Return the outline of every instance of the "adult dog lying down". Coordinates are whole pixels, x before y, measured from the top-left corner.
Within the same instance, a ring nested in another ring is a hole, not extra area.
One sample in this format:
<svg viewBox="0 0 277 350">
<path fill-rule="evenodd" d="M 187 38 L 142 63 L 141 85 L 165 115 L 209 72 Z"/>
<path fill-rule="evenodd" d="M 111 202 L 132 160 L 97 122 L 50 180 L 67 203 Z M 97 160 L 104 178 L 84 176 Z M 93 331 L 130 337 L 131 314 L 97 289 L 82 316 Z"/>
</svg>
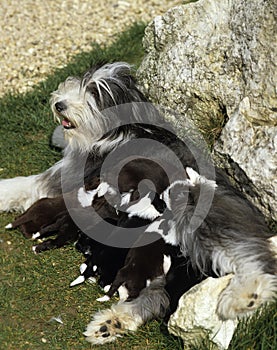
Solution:
<svg viewBox="0 0 277 350">
<path fill-rule="evenodd" d="M 276 263 L 267 241 L 271 235 L 258 211 L 238 192 L 233 188 L 222 173 L 212 165 L 192 143 L 180 140 L 171 128 L 137 88 L 127 63 L 118 62 L 93 68 L 81 78 L 68 78 L 52 95 L 51 105 L 56 118 L 61 120 L 68 141 L 63 160 L 41 174 L 4 180 L 0 181 L 0 211 L 26 210 L 36 201 L 45 197 L 51 198 L 77 189 L 86 184 L 99 167 L 105 168 L 105 163 L 115 164 L 132 155 L 150 158 L 165 167 L 170 184 L 174 183 L 171 167 L 180 169 L 189 166 L 200 174 L 200 178 L 184 184 L 175 183 L 173 187 L 169 187 L 167 204 L 173 215 L 172 223 L 176 232 L 174 237 L 185 258 L 189 258 L 195 266 L 205 273 L 207 265 L 211 266 L 218 275 L 230 272 L 238 273 L 237 277 L 228 287 L 219 300 L 218 311 L 219 316 L 226 319 L 246 314 L 256 308 L 262 303 L 274 298 L 276 291 Z M 130 302 L 121 303 L 96 315 L 89 325 L 85 334 L 91 343 L 102 343 L 113 340 L 119 335 L 129 330 L 134 330 L 141 324 L 154 317 L 164 316 L 169 303 L 166 278 L 162 276 L 153 281 L 150 286 L 142 290 L 139 296 Z M 188 193 L 188 205 L 178 195 Z M 172 197 L 171 190 L 178 194 Z M 182 189 L 177 189 L 180 184 Z"/>
</svg>

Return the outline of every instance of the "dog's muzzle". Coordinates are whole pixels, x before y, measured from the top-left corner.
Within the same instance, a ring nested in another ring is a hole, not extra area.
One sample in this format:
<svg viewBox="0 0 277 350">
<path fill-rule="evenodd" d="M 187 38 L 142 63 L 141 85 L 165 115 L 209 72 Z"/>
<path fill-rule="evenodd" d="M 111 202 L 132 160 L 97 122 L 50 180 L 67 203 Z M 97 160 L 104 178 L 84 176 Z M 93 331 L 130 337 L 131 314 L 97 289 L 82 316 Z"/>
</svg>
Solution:
<svg viewBox="0 0 277 350">
<path fill-rule="evenodd" d="M 58 115 L 61 120 L 61 122 L 62 126 L 66 129 L 74 129 L 75 127 L 71 121 L 66 117 L 65 117 L 63 113 L 67 110 L 67 105 L 62 101 L 58 101 L 60 102 L 55 103 L 55 109 Z"/>
</svg>

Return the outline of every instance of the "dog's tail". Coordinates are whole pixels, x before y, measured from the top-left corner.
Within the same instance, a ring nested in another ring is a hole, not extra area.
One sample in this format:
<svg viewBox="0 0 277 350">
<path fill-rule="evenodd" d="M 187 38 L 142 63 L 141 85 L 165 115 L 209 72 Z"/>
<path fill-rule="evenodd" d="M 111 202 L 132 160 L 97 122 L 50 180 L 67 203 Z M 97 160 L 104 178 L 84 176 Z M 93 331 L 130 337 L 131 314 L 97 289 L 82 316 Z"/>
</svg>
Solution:
<svg viewBox="0 0 277 350">
<path fill-rule="evenodd" d="M 138 327 L 152 319 L 164 317 L 169 306 L 169 298 L 164 288 L 165 284 L 165 276 L 161 276 L 153 280 L 150 285 L 142 290 L 138 298 L 131 301 L 120 302 L 114 305 L 109 309 L 97 312 L 93 317 L 93 320 L 88 325 L 84 334 L 89 342 L 93 344 L 102 344 L 113 341 L 118 337 L 130 331 L 136 331 Z"/>
</svg>

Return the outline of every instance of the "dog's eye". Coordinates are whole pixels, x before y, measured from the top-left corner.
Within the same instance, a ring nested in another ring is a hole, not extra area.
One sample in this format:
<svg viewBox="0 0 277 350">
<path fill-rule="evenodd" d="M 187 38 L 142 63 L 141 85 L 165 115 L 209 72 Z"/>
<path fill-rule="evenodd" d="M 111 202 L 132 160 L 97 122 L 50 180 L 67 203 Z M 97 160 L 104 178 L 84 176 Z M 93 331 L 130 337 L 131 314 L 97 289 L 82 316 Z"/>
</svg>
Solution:
<svg viewBox="0 0 277 350">
<path fill-rule="evenodd" d="M 95 84 L 93 83 L 88 85 L 86 90 L 97 99 L 99 98 L 99 92 Z"/>
</svg>

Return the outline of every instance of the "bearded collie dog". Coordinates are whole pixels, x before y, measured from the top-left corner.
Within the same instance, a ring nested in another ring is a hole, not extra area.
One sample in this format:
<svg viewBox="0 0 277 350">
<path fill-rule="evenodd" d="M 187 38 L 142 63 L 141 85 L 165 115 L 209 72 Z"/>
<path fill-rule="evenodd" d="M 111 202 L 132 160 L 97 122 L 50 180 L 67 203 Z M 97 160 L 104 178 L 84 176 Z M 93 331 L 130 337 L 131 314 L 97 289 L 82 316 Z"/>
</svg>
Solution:
<svg viewBox="0 0 277 350">
<path fill-rule="evenodd" d="M 193 267 L 205 275 L 210 269 L 219 276 L 231 272 L 235 275 L 227 288 L 223 291 L 218 302 L 218 315 L 224 320 L 246 315 L 263 303 L 273 299 L 276 292 L 276 261 L 267 239 L 272 236 L 258 210 L 239 192 L 232 186 L 222 171 L 214 167 L 205 149 L 189 137 L 181 139 L 177 137 L 172 126 L 163 119 L 159 110 L 152 105 L 139 90 L 131 73 L 130 65 L 123 62 L 118 62 L 99 65 L 93 68 L 80 77 L 68 77 L 52 95 L 51 104 L 54 116 L 63 126 L 67 146 L 64 150 L 63 159 L 41 174 L 0 180 L 0 211 L 24 211 L 41 198 L 54 198 L 86 186 L 93 177 L 97 169 L 116 169 L 116 165 L 131 157 L 143 157 L 155 161 L 164 168 L 170 184 L 164 194 L 164 199 L 171 214 L 170 218 L 161 216 L 150 224 L 152 232 L 156 232 L 179 245 L 184 258 L 190 260 Z M 141 290 L 139 296 L 131 301 L 120 302 L 107 309 L 95 314 L 85 333 L 87 340 L 94 344 L 100 344 L 114 340 L 125 332 L 136 330 L 138 326 L 155 317 L 163 317 L 170 304 L 170 294 L 167 287 L 167 276 L 161 275 L 154 279 L 149 286 Z M 178 174 L 185 173 L 186 166 L 192 169 L 184 178 L 176 179 L 176 168 Z M 160 229 L 158 222 L 167 223 L 168 230 Z M 113 171 L 110 176 L 116 180 L 119 174 Z M 64 195 L 65 207 L 71 206 Z"/>
</svg>

